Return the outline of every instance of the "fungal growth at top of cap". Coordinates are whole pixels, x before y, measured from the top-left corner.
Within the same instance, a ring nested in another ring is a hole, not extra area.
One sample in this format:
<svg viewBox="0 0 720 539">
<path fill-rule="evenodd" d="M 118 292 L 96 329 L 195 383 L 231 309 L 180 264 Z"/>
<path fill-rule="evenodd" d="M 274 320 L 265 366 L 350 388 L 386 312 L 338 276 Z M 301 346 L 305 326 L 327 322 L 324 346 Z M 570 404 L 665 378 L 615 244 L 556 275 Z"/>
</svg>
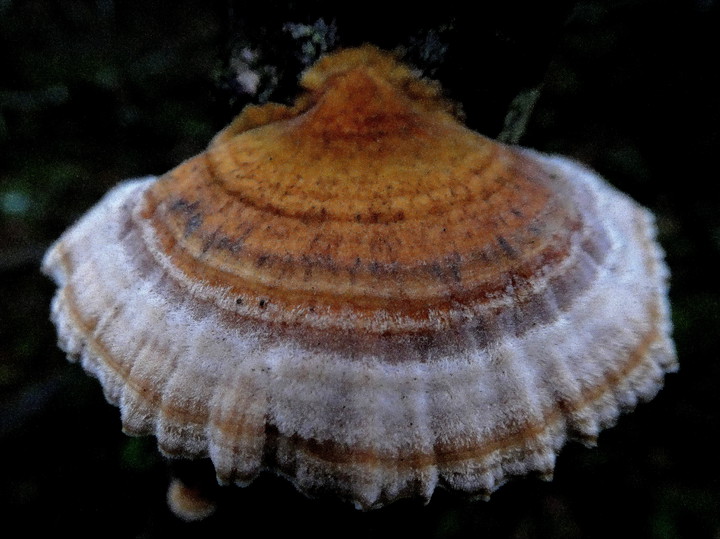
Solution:
<svg viewBox="0 0 720 539">
<path fill-rule="evenodd" d="M 668 275 L 651 214 L 586 168 L 570 160 L 498 143 L 460 125 L 436 83 L 423 80 L 389 54 L 367 46 L 322 57 L 300 80 L 305 91 L 292 106 L 251 106 L 213 139 L 207 150 L 162 176 L 126 181 L 115 188 L 50 248 L 42 267 L 60 286 L 51 308 L 61 347 L 101 382 L 109 402 L 120 406 L 125 433 L 156 436 L 161 451 L 169 457 L 211 458 L 220 482 L 247 485 L 264 470 L 280 474 L 309 496 L 330 492 L 367 510 L 407 496 L 429 499 L 438 486 L 472 495 L 487 495 L 511 477 L 532 473 L 551 476 L 557 452 L 569 438 L 590 442 L 622 412 L 654 396 L 676 364 L 666 295 Z"/>
</svg>

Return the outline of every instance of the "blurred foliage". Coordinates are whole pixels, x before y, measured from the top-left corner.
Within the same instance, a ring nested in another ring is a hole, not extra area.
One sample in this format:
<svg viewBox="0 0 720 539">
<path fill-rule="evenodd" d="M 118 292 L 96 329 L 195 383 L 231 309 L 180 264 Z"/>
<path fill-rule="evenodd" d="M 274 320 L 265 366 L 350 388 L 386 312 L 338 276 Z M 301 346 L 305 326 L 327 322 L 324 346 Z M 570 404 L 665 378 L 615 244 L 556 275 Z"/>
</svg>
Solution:
<svg viewBox="0 0 720 539">
<path fill-rule="evenodd" d="M 720 364 L 716 361 L 720 329 L 720 205 L 714 161 L 720 144 L 720 88 L 717 49 L 720 33 L 718 6 L 713 0 L 661 1 L 639 0 L 476 4 L 479 14 L 445 6 L 429 12 L 411 6 L 391 15 L 380 3 L 342 6 L 330 1 L 243 3 L 239 2 L 68 0 L 62 2 L 1 0 L 0 5 L 0 337 L 0 508 L 27 533 L 42 529 L 95 536 L 101 524 L 103 537 L 163 537 L 170 534 L 215 535 L 228 528 L 242 535 L 245 521 L 262 523 L 268 532 L 318 535 L 458 537 L 605 537 L 619 534 L 640 537 L 720 537 L 720 482 L 714 436 L 718 431 Z M 296 93 L 296 75 L 322 50 L 366 42 L 401 51 L 424 72 L 442 81 L 448 95 L 464 105 L 468 126 L 495 137 L 500 132 L 509 106 L 524 91 L 538 95 L 520 143 L 543 150 L 568 154 L 594 167 L 618 187 L 655 211 L 672 274 L 672 304 L 681 370 L 652 403 L 643 405 L 601 436 L 598 449 L 570 445 L 561 452 L 554 482 L 516 481 L 500 489 L 489 502 L 467 502 L 440 491 L 426 508 L 408 500 L 379 511 L 363 514 L 336 502 L 304 500 L 284 481 L 268 477 L 245 489 L 228 489 L 216 518 L 191 526 L 175 520 L 165 509 L 166 473 L 150 439 L 130 439 L 121 434 L 117 410 L 106 404 L 98 384 L 63 359 L 47 316 L 53 285 L 37 272 L 42 253 L 57 236 L 115 183 L 128 177 L 162 173 L 197 152 L 247 103 L 270 100 L 286 102 Z"/>
</svg>

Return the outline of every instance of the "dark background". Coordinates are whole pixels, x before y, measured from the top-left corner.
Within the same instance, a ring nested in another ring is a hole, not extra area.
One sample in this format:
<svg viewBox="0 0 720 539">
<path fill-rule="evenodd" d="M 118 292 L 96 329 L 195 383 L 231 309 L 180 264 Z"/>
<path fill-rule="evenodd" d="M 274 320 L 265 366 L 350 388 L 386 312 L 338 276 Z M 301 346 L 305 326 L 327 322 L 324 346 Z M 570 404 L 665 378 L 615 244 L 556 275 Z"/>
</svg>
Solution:
<svg viewBox="0 0 720 539">
<path fill-rule="evenodd" d="M 720 199 L 713 191 L 720 179 L 715 162 L 720 148 L 719 11 L 716 1 L 591 1 L 520 4 L 516 2 L 476 3 L 479 15 L 453 10 L 449 3 L 421 13 L 411 5 L 392 15 L 382 3 L 265 2 L 18 1 L 0 0 L 0 510 L 5 530 L 17 522 L 25 534 L 35 531 L 70 532 L 76 537 L 257 536 L 249 527 L 259 525 L 263 534 L 436 537 L 605 537 L 622 533 L 644 538 L 720 538 L 720 478 L 717 442 L 719 414 Z M 513 98 L 534 87 L 540 94 L 520 144 L 572 156 L 586 163 L 655 212 L 672 277 L 671 299 L 681 371 L 667 377 L 664 391 L 602 434 L 595 450 L 571 442 L 561 453 L 553 483 L 527 478 L 504 486 L 487 502 L 469 502 L 439 491 L 428 506 L 405 500 L 378 511 L 363 514 L 337 502 L 306 500 L 283 481 L 266 476 L 247 489 L 227 489 L 216 516 L 200 524 L 182 524 L 165 509 L 166 470 L 152 439 L 131 439 L 120 433 L 119 412 L 105 402 L 98 383 L 64 360 L 47 313 L 54 286 L 37 271 L 42 254 L 52 241 L 116 182 L 128 177 L 162 173 L 199 151 L 247 102 L 288 101 L 294 94 L 297 73 L 323 49 L 366 42 L 404 51 L 407 59 L 443 84 L 449 97 L 463 104 L 468 126 L 493 137 L 499 134 Z M 262 75 L 256 92 L 247 93 L 237 77 L 247 68 Z M 254 60 L 242 55 L 243 48 L 257 52 Z"/>
</svg>

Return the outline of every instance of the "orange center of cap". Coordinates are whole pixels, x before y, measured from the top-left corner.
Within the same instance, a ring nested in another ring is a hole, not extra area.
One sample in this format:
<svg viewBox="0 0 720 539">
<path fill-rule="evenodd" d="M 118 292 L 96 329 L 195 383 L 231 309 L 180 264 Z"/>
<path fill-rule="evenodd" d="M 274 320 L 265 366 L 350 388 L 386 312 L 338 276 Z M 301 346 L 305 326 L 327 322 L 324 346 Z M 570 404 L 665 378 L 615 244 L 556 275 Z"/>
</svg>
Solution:
<svg viewBox="0 0 720 539">
<path fill-rule="evenodd" d="M 446 211 L 449 204 L 457 204 L 456 196 L 467 196 L 482 186 L 472 183 L 472 177 L 483 173 L 491 161 L 492 142 L 458 124 L 434 96 L 413 96 L 367 67 L 355 67 L 348 71 L 332 75 L 324 81 L 324 86 L 309 96 L 311 107 L 290 119 L 269 124 L 239 134 L 228 140 L 220 136 L 210 150 L 210 159 L 221 185 L 244 202 L 273 213 L 297 218 L 369 222 L 396 221 L 412 213 L 417 217 L 426 213 Z"/>
<path fill-rule="evenodd" d="M 250 107 L 212 141 L 207 152 L 180 165 L 152 187 L 143 216 L 150 217 L 164 248 L 184 272 L 210 284 L 230 288 L 235 294 L 266 297 L 290 310 L 322 304 L 326 309 L 357 307 L 410 311 L 425 319 L 427 312 L 493 295 L 534 275 L 547 263 L 565 256 L 570 232 L 578 228 L 578 216 L 547 172 L 526 156 L 476 133 L 459 124 L 434 84 L 422 80 L 388 55 L 369 47 L 334 54 L 317 63 L 301 81 L 308 90 L 292 107 L 277 105 Z"/>
</svg>

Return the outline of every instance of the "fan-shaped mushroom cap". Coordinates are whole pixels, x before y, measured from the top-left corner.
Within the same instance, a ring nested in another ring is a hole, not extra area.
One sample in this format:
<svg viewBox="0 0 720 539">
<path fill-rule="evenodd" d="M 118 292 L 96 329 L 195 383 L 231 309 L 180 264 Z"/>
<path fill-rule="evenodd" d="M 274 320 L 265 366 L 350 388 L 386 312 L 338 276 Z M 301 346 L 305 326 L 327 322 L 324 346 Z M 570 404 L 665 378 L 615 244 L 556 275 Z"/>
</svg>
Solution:
<svg viewBox="0 0 720 539">
<path fill-rule="evenodd" d="M 377 49 L 365 47 L 326 56 L 302 77 L 306 93 L 292 106 L 249 107 L 212 141 L 208 149 L 164 175 L 121 183 L 64 235 L 47 254 L 43 268 L 60 285 L 52 309 L 62 348 L 101 381 L 109 401 L 120 406 L 126 433 L 156 435 L 160 449 L 169 456 L 212 458 L 220 481 L 247 484 L 265 469 L 285 476 L 306 494 L 332 491 L 366 509 L 408 496 L 430 497 L 437 485 L 471 494 L 488 494 L 510 477 L 530 472 L 551 475 L 557 452 L 568 438 L 592 440 L 622 412 L 659 391 L 665 373 L 676 368 L 666 296 L 668 274 L 655 234 L 652 215 L 590 171 L 571 160 L 497 143 L 460 125 L 437 88 Z"/>
</svg>

